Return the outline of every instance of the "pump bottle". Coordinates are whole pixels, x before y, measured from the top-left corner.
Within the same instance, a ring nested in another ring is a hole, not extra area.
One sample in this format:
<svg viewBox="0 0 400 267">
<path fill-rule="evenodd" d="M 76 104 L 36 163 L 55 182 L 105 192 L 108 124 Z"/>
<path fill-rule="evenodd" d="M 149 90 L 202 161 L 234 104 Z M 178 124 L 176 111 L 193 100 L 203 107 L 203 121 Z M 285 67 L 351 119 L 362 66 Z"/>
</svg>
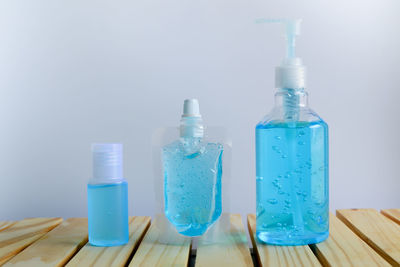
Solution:
<svg viewBox="0 0 400 267">
<path fill-rule="evenodd" d="M 317 243 L 326 239 L 329 234 L 328 159 L 328 126 L 308 105 L 308 96 L 306 90 L 306 69 L 301 59 L 295 56 L 295 37 L 300 34 L 300 20 L 259 20 L 258 22 L 276 23 L 283 24 L 285 28 L 287 45 L 287 56 L 275 70 L 275 83 L 276 87 L 275 104 L 271 112 L 258 123 L 255 130 L 256 140 L 256 189 L 257 193 L 256 206 L 257 219 L 256 224 L 256 234 L 259 240 L 266 243 L 278 245 L 303 245 Z"/>
<path fill-rule="evenodd" d="M 123 177 L 122 166 L 122 144 L 92 144 L 93 164 L 93 175 L 87 186 L 88 194 L 88 223 L 89 241 L 91 245 L 98 246 L 114 246 L 126 244 L 129 239 L 128 210 L 128 186 L 126 181 Z"/>
</svg>

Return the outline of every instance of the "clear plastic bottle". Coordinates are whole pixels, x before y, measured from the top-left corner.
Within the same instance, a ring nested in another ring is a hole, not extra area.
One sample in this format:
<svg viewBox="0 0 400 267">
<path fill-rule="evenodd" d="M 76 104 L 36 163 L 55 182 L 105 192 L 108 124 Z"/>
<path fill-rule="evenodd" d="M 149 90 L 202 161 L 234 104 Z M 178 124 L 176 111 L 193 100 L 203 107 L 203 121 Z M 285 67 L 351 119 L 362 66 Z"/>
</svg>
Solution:
<svg viewBox="0 0 400 267">
<path fill-rule="evenodd" d="M 300 59 L 294 57 L 294 51 L 288 51 L 288 56 L 276 70 L 276 84 L 275 105 L 273 109 L 256 127 L 256 148 L 257 204 L 257 238 L 263 242 L 278 245 L 301 245 L 317 243 L 326 239 L 329 234 L 329 194 L 328 143 L 328 125 L 313 111 L 308 106 L 307 94 L 305 90 L 305 68 L 302 64 Z M 294 35 L 299 33 L 299 21 L 285 21 L 279 21 L 287 24 L 287 34 L 294 50 Z"/>
<path fill-rule="evenodd" d="M 89 240 L 90 244 L 97 246 L 116 246 L 126 244 L 129 240 L 128 203 L 128 186 L 126 181 L 122 175 L 122 144 L 92 144 L 93 162 L 93 177 L 89 182 L 87 187 L 88 193 L 88 218 Z"/>
<path fill-rule="evenodd" d="M 162 153 L 164 174 L 164 194 L 165 214 L 168 219 L 175 227 L 179 233 L 188 236 L 199 236 L 206 232 L 209 227 L 219 218 L 222 212 L 221 186 L 222 168 L 222 156 L 223 148 L 221 144 L 204 142 L 203 135 L 203 126 L 201 117 L 199 112 L 198 101 L 194 99 L 186 100 L 185 101 L 180 130 L 181 138 L 163 147 Z"/>
</svg>

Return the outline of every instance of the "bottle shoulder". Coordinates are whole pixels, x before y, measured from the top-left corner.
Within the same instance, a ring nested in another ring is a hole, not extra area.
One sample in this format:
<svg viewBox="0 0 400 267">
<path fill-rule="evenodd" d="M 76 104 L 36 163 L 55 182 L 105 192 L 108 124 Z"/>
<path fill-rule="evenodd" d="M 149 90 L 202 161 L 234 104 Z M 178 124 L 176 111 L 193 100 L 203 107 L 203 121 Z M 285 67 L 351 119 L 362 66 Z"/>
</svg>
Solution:
<svg viewBox="0 0 400 267">
<path fill-rule="evenodd" d="M 162 157 L 165 159 L 170 159 L 178 157 L 179 158 L 185 158 L 189 159 L 196 158 L 202 158 L 198 156 L 207 156 L 207 157 L 221 154 L 223 150 L 223 144 L 219 143 L 208 142 L 202 139 L 196 140 L 185 138 L 181 138 L 167 145 L 162 148 Z"/>
<path fill-rule="evenodd" d="M 281 124 L 287 122 L 285 118 L 285 112 L 283 108 L 279 107 L 275 107 L 266 115 L 261 119 L 256 126 L 256 128 L 262 128 L 267 127 L 269 125 L 274 125 Z M 301 107 L 298 111 L 299 115 L 297 120 L 295 121 L 300 123 L 301 124 L 307 123 L 312 124 L 320 124 L 327 128 L 328 128 L 328 125 L 315 111 L 308 107 Z"/>
<path fill-rule="evenodd" d="M 191 148 L 202 147 L 206 149 L 223 149 L 223 144 L 218 142 L 210 142 L 206 140 L 199 138 L 181 138 L 179 139 L 174 141 L 170 143 L 163 146 L 162 149 L 163 151 L 174 150 L 182 150 L 186 148 Z"/>
</svg>

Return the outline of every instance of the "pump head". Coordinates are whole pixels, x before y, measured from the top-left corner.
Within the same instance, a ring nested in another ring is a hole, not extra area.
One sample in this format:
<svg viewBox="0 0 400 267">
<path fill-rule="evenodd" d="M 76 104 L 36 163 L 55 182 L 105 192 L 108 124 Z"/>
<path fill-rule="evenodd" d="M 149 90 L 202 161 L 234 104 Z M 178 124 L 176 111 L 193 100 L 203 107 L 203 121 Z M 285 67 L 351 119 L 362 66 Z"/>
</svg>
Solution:
<svg viewBox="0 0 400 267">
<path fill-rule="evenodd" d="M 302 21 L 301 19 L 259 19 L 255 21 L 258 23 L 276 23 L 283 24 L 285 28 L 285 35 L 287 43 L 287 50 L 286 57 L 287 59 L 291 58 L 295 58 L 295 44 L 296 46 L 295 40 L 296 36 L 299 36 L 301 32 L 300 30 L 300 26 Z"/>
<path fill-rule="evenodd" d="M 302 60 L 296 56 L 295 52 L 296 40 L 296 36 L 300 35 L 300 31 L 301 19 L 257 19 L 255 23 L 276 23 L 283 24 L 285 28 L 286 46 L 286 56 L 283 60 L 280 66 L 276 66 L 275 79 L 276 88 L 281 88 L 300 89 L 305 88 L 305 81 L 306 69 L 304 65 L 302 65 Z"/>
</svg>

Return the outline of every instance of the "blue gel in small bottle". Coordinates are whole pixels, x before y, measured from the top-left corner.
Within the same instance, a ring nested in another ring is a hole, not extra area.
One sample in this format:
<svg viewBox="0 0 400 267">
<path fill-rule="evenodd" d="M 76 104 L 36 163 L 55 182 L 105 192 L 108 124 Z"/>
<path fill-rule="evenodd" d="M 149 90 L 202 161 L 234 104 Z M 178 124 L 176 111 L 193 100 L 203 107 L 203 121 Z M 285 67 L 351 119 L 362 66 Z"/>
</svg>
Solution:
<svg viewBox="0 0 400 267">
<path fill-rule="evenodd" d="M 93 177 L 89 182 L 87 187 L 88 193 L 88 223 L 89 241 L 91 245 L 98 246 L 116 246 L 126 244 L 129 239 L 128 198 L 128 186 L 126 181 L 122 175 L 122 144 L 92 144 L 93 162 Z"/>
</svg>

